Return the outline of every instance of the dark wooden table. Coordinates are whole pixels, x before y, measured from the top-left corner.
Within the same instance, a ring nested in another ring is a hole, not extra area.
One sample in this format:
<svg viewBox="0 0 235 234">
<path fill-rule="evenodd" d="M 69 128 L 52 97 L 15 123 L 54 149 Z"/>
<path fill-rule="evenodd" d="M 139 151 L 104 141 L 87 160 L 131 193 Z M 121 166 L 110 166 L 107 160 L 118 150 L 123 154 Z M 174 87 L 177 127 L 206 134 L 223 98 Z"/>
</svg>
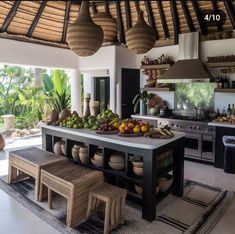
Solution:
<svg viewBox="0 0 235 234">
<path fill-rule="evenodd" d="M 184 133 L 175 132 L 175 137 L 171 139 L 163 140 L 145 138 L 145 137 L 126 138 L 110 135 L 98 135 L 93 131 L 85 129 L 78 130 L 59 127 L 49 126 L 43 124 L 39 124 L 42 128 L 43 149 L 49 151 L 53 151 L 54 143 L 62 139 L 65 139 L 67 148 L 66 156 L 72 159 L 71 150 L 75 143 L 84 143 L 88 145 L 89 153 L 89 157 L 92 158 L 98 145 L 103 148 L 104 164 L 103 168 L 96 167 L 90 163 L 86 166 L 103 171 L 105 175 L 111 175 L 118 176 L 133 183 L 141 185 L 143 188 L 143 195 L 142 197 L 130 191 L 128 193 L 128 198 L 134 201 L 139 201 L 142 205 L 142 218 L 149 221 L 153 221 L 156 216 L 156 204 L 166 197 L 170 193 L 177 196 L 183 196 L 184 176 Z M 170 150 L 173 150 L 173 166 L 163 173 L 167 173 L 173 169 L 173 184 L 165 193 L 161 193 L 156 196 L 156 192 L 157 178 L 160 176 L 157 169 L 157 156 Z M 124 152 L 125 154 L 125 171 L 118 171 L 110 169 L 108 165 L 108 159 L 112 150 Z M 129 154 L 134 155 L 139 155 L 143 156 L 144 171 L 143 178 L 138 178 L 130 172 Z"/>
</svg>

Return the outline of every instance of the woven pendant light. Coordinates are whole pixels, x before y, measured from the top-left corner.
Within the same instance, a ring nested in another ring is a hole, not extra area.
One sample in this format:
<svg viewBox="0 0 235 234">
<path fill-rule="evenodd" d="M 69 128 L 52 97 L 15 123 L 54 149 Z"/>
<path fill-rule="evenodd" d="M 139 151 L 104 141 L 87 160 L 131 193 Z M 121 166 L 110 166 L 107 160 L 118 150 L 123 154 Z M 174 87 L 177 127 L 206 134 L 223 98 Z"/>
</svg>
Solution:
<svg viewBox="0 0 235 234">
<path fill-rule="evenodd" d="M 4 149 L 5 145 L 5 141 L 1 134 L 0 135 L 0 151 Z"/>
<path fill-rule="evenodd" d="M 93 18 L 93 21 L 98 25 L 102 27 L 104 35 L 104 37 L 103 41 L 106 42 L 113 42 L 116 38 L 118 30 L 117 27 L 117 23 L 115 19 L 108 13 L 104 12 L 100 13 L 96 13 Z"/>
<path fill-rule="evenodd" d="M 145 53 L 151 49 L 153 48 L 156 39 L 154 31 L 145 21 L 143 16 L 143 12 L 141 10 L 138 16 L 138 19 L 136 23 L 132 28 L 127 31 L 126 35 L 126 39 L 127 45 L 129 49 L 137 54 L 140 54 Z"/>
<path fill-rule="evenodd" d="M 91 18 L 89 11 L 89 1 L 82 1 L 81 7 L 77 18 L 73 23 L 68 26 L 67 37 L 67 41 L 68 45 L 74 52 L 80 56 L 90 56 L 97 52 L 100 47 L 101 47 L 103 40 L 103 32 L 102 28 L 94 23 Z"/>
</svg>

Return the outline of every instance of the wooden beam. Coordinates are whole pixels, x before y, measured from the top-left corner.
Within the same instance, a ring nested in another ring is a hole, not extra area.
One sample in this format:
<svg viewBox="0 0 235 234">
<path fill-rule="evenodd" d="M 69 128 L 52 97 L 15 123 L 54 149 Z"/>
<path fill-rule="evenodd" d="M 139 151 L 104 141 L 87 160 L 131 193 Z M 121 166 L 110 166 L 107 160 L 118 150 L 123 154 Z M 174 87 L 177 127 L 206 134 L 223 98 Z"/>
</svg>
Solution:
<svg viewBox="0 0 235 234">
<path fill-rule="evenodd" d="M 140 13 L 140 9 L 139 2 L 138 0 L 136 2 L 135 0 L 135 5 L 137 13 L 138 15 Z"/>
<path fill-rule="evenodd" d="M 223 3 L 224 1 L 224 5 L 226 9 L 230 19 L 233 29 L 235 29 L 235 15 L 234 10 L 232 4 L 233 3 L 229 0 L 224 0 Z"/>
<path fill-rule="evenodd" d="M 212 0 L 212 4 L 214 13 L 215 15 L 219 14 L 219 11 L 216 0 Z M 223 31 L 223 28 L 221 20 L 217 21 L 216 19 L 216 23 L 218 31 Z"/>
<path fill-rule="evenodd" d="M 207 35 L 208 33 L 207 29 L 206 24 L 204 21 L 203 16 L 200 11 L 198 4 L 198 2 L 194 0 L 192 0 L 192 2 L 193 8 L 197 18 L 200 28 L 202 35 Z"/>
<path fill-rule="evenodd" d="M 97 10 L 95 2 L 92 2 L 92 12 L 94 16 L 97 12 Z"/>
<path fill-rule="evenodd" d="M 181 6 L 183 10 L 186 21 L 190 31 L 193 32 L 197 31 L 196 30 L 193 23 L 191 16 L 189 11 L 185 0 L 181 0 L 181 2 L 180 0 Z"/>
<path fill-rule="evenodd" d="M 14 1 L 14 3 L 5 20 L 2 26 L 1 31 L 2 32 L 6 32 L 10 24 L 17 12 L 17 10 L 21 2 L 22 1 Z"/>
<path fill-rule="evenodd" d="M 180 32 L 179 21 L 178 14 L 176 6 L 176 2 L 177 1 L 173 0 L 171 1 L 170 2 L 170 8 L 173 22 L 174 28 L 174 43 L 177 44 L 178 44 L 178 36 Z"/>
<path fill-rule="evenodd" d="M 106 13 L 110 14 L 108 1 L 106 0 L 104 0 L 105 10 Z"/>
<path fill-rule="evenodd" d="M 31 25 L 28 31 L 27 36 L 27 37 L 31 37 L 36 26 L 40 18 L 47 3 L 47 1 L 42 1 L 41 5 Z"/>
<path fill-rule="evenodd" d="M 67 1 L 66 4 L 65 12 L 64 21 L 63 29 L 62 38 L 61 42 L 64 43 L 65 43 L 67 34 L 67 31 L 69 20 L 70 9 L 71 3 L 70 1 Z"/>
<path fill-rule="evenodd" d="M 148 17 L 148 21 L 150 25 L 153 29 L 156 37 L 156 41 L 159 37 L 158 38 L 158 33 L 156 27 L 155 22 L 152 10 L 151 3 L 149 0 L 144 1 L 145 3 L 145 5 Z"/>
<path fill-rule="evenodd" d="M 130 9 L 130 5 L 129 0 L 126 0 L 125 3 L 126 18 L 127 30 L 129 30 L 132 26 L 131 13 Z"/>
<path fill-rule="evenodd" d="M 163 10 L 162 1 L 163 0 L 157 0 L 158 11 L 159 11 L 161 22 L 165 37 L 165 38 L 169 38 L 170 37 L 168 29 L 166 22 L 165 14 Z"/>
<path fill-rule="evenodd" d="M 124 43 L 125 45 L 125 39 L 124 30 L 122 18 L 120 3 L 120 0 L 117 0 L 116 3 L 117 20 L 118 25 L 119 35 L 120 43 Z"/>
</svg>

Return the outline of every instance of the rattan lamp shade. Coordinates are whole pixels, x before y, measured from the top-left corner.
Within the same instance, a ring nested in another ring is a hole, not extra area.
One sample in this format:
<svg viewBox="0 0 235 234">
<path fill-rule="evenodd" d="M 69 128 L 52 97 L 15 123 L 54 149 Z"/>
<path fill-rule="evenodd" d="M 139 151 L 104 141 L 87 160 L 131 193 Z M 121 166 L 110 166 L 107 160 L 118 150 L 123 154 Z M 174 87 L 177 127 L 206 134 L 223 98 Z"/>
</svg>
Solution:
<svg viewBox="0 0 235 234">
<path fill-rule="evenodd" d="M 116 38 L 118 30 L 117 27 L 117 23 L 115 19 L 108 13 L 104 12 L 105 13 L 96 13 L 94 17 L 93 16 L 93 21 L 98 25 L 102 27 L 104 35 L 104 37 L 103 41 L 106 42 L 113 42 Z"/>
<path fill-rule="evenodd" d="M 132 28 L 127 31 L 126 36 L 126 40 L 128 48 L 135 53 L 138 54 L 146 53 L 148 51 L 154 46 L 156 38 L 153 30 L 145 21 L 143 17 L 143 13 L 144 12 L 140 11 L 137 22 L 136 23 Z"/>
<path fill-rule="evenodd" d="M 82 1 L 81 7 L 77 18 L 73 23 L 69 25 L 67 33 L 67 41 L 68 45 L 74 52 L 80 56 L 90 56 L 97 52 L 100 47 L 101 47 L 103 40 L 103 32 L 102 28 L 94 23 L 91 18 L 89 11 L 89 2 L 87 1 Z"/>
<path fill-rule="evenodd" d="M 4 149 L 5 145 L 5 141 L 1 134 L 0 135 L 0 151 Z"/>
</svg>

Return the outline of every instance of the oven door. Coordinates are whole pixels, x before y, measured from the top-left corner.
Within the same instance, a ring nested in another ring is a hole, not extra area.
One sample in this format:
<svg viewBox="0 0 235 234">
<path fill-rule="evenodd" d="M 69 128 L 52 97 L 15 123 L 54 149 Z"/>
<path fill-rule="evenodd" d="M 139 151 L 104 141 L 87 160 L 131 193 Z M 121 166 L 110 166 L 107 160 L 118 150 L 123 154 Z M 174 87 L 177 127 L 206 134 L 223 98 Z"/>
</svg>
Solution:
<svg viewBox="0 0 235 234">
<path fill-rule="evenodd" d="M 215 136 L 213 135 L 203 135 L 202 140 L 202 159 L 205 160 L 211 161 L 214 162 L 215 148 Z"/>
<path fill-rule="evenodd" d="M 202 153 L 201 154 L 202 150 L 201 152 L 202 144 L 201 146 L 202 140 L 202 135 L 200 134 L 186 133 L 185 138 L 185 147 L 184 151 L 185 157 L 190 157 L 194 158 L 201 159 Z"/>
</svg>

